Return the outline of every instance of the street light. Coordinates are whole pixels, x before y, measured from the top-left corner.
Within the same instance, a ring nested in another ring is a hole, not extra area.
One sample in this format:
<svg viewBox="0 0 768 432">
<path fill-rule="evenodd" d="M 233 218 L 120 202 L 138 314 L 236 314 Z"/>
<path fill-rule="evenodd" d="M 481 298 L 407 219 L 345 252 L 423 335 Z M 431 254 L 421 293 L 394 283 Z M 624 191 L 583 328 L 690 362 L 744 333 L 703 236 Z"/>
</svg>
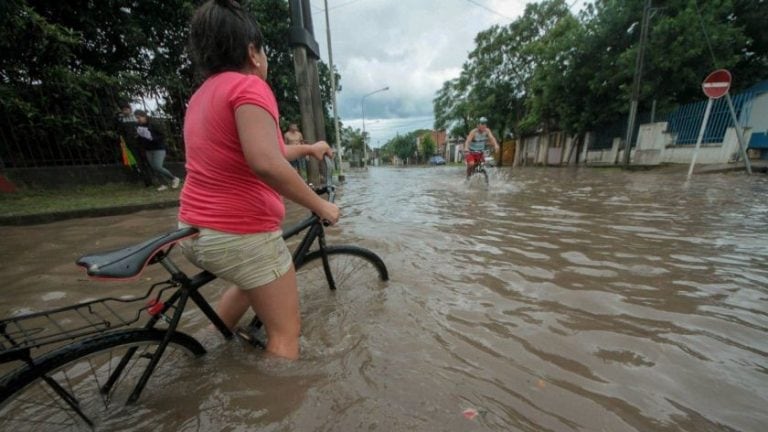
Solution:
<svg viewBox="0 0 768 432">
<path fill-rule="evenodd" d="M 367 166 L 367 142 L 365 130 L 365 115 L 364 104 L 367 97 L 377 93 L 389 90 L 388 85 L 386 87 L 379 89 L 364 95 L 361 99 L 362 117 L 363 142 L 363 160 L 364 166 Z"/>
</svg>

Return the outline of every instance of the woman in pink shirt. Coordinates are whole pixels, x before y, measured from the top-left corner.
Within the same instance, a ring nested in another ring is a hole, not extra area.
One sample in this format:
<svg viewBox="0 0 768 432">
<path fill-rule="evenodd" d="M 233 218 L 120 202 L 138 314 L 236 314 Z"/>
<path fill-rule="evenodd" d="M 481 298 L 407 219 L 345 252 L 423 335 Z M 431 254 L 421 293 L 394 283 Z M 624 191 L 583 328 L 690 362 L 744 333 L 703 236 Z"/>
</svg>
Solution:
<svg viewBox="0 0 768 432">
<path fill-rule="evenodd" d="M 230 328 L 234 328 L 250 306 L 265 325 L 267 336 L 267 352 L 294 360 L 299 354 L 300 315 L 296 277 L 290 253 L 281 237 L 281 226 L 285 211 L 281 195 L 309 209 L 330 223 L 337 223 L 339 216 L 339 208 L 316 195 L 290 165 L 288 161 L 309 155 L 319 159 L 333 152 L 324 140 L 311 145 L 285 146 L 279 126 L 279 112 L 274 94 L 266 82 L 268 66 L 259 25 L 253 16 L 233 0 L 209 0 L 196 11 L 191 23 L 190 45 L 195 64 L 206 79 L 190 99 L 184 125 L 187 175 L 180 198 L 179 222 L 181 226 L 193 226 L 201 231 L 197 237 L 181 244 L 184 253 L 192 262 L 234 285 L 222 296 L 216 311 Z"/>
</svg>

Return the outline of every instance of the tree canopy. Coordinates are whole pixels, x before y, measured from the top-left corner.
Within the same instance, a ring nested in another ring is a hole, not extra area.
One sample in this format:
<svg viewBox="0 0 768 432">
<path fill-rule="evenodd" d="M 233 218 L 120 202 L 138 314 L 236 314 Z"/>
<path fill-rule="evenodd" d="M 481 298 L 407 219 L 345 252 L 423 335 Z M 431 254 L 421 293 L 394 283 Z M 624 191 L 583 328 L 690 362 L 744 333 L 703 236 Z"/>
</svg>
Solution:
<svg viewBox="0 0 768 432">
<path fill-rule="evenodd" d="M 424 160 L 434 154 L 435 147 L 435 143 L 432 138 L 429 130 L 419 129 L 403 135 L 398 135 L 381 147 L 380 152 L 382 159 L 391 161 L 394 156 L 404 161 L 408 161 L 412 158 L 420 158 Z M 417 144 L 421 137 L 421 149 Z"/>
<path fill-rule="evenodd" d="M 64 2 L 52 0 L 5 0 L 0 8 L 0 110 L 0 130 L 10 131 L 0 135 L 0 160 L 8 164 L 26 165 L 93 163 L 117 159 L 116 137 L 113 122 L 120 100 L 129 100 L 139 107 L 146 101 L 157 102 L 157 114 L 168 119 L 172 137 L 179 138 L 186 104 L 191 94 L 200 83 L 196 77 L 186 50 L 190 17 L 200 1 L 190 0 L 102 0 L 98 1 L 74 0 Z M 300 120 L 297 89 L 290 39 L 290 14 L 287 0 L 240 0 L 242 4 L 258 16 L 269 52 L 270 72 L 268 80 L 274 91 L 285 123 Z M 321 93 L 325 102 L 327 136 L 334 136 L 328 107 L 331 100 L 330 69 L 319 61 Z"/>
<path fill-rule="evenodd" d="M 629 108 L 630 93 L 640 41 L 640 24 L 645 1 L 595 0 L 578 16 L 572 15 L 565 0 L 544 0 L 527 5 L 523 15 L 506 26 L 494 26 L 478 34 L 473 48 L 464 64 L 460 76 L 444 83 L 434 99 L 435 129 L 447 129 L 453 135 L 466 135 L 478 117 L 485 116 L 499 133 L 510 132 L 518 135 L 553 129 L 574 133 L 582 133 L 625 117 Z M 733 92 L 768 78 L 768 9 L 767 0 L 655 0 L 652 7 L 640 92 L 640 108 L 648 110 L 654 101 L 662 113 L 675 106 L 704 98 L 700 89 L 701 80 L 715 68 L 728 68 L 734 76 Z"/>
</svg>

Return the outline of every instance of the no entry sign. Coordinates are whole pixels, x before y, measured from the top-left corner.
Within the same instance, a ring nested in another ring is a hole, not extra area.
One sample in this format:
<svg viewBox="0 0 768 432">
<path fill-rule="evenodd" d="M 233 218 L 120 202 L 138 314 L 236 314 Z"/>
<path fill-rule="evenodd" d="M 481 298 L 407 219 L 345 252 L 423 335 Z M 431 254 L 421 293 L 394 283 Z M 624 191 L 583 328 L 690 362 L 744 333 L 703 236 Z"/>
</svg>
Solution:
<svg viewBox="0 0 768 432">
<path fill-rule="evenodd" d="M 725 69 L 718 69 L 708 75 L 702 83 L 702 89 L 706 96 L 712 99 L 717 99 L 727 94 L 731 84 L 731 75 L 729 71 Z"/>
</svg>

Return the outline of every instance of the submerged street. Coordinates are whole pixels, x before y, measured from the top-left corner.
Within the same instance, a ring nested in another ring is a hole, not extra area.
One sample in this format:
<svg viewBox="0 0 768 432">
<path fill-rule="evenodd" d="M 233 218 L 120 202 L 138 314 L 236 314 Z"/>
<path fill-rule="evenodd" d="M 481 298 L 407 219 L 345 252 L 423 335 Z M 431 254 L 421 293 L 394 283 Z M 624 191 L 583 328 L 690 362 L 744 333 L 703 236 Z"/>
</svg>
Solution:
<svg viewBox="0 0 768 432">
<path fill-rule="evenodd" d="M 120 430 L 152 430 L 376 431 L 763 431 L 768 418 L 768 176 L 737 173 L 696 175 L 687 183 L 683 171 L 626 172 L 613 169 L 495 169 L 488 188 L 463 182 L 463 167 L 376 168 L 349 173 L 337 199 L 343 214 L 338 226 L 327 230 L 329 244 L 354 244 L 374 250 L 390 269 L 390 282 L 371 281 L 350 292 L 330 292 L 298 276 L 302 299 L 302 359 L 292 363 L 262 357 L 259 351 L 239 341 L 224 342 L 193 307 L 180 328 L 201 339 L 209 352 L 205 357 L 179 365 L 181 379 L 146 393 L 121 421 Z M 73 262 L 81 254 L 133 244 L 175 227 L 176 208 L 23 227 L 0 227 L 0 311 L 4 316 L 45 309 L 109 295 L 143 295 L 146 285 L 163 277 L 162 269 L 150 269 L 141 280 L 126 284 L 90 281 Z M 201 292 L 213 302 L 227 285 L 217 281 Z M 288 226 L 307 213 L 289 204 Z M 465 410 L 477 410 L 477 417 L 465 418 Z"/>
</svg>

